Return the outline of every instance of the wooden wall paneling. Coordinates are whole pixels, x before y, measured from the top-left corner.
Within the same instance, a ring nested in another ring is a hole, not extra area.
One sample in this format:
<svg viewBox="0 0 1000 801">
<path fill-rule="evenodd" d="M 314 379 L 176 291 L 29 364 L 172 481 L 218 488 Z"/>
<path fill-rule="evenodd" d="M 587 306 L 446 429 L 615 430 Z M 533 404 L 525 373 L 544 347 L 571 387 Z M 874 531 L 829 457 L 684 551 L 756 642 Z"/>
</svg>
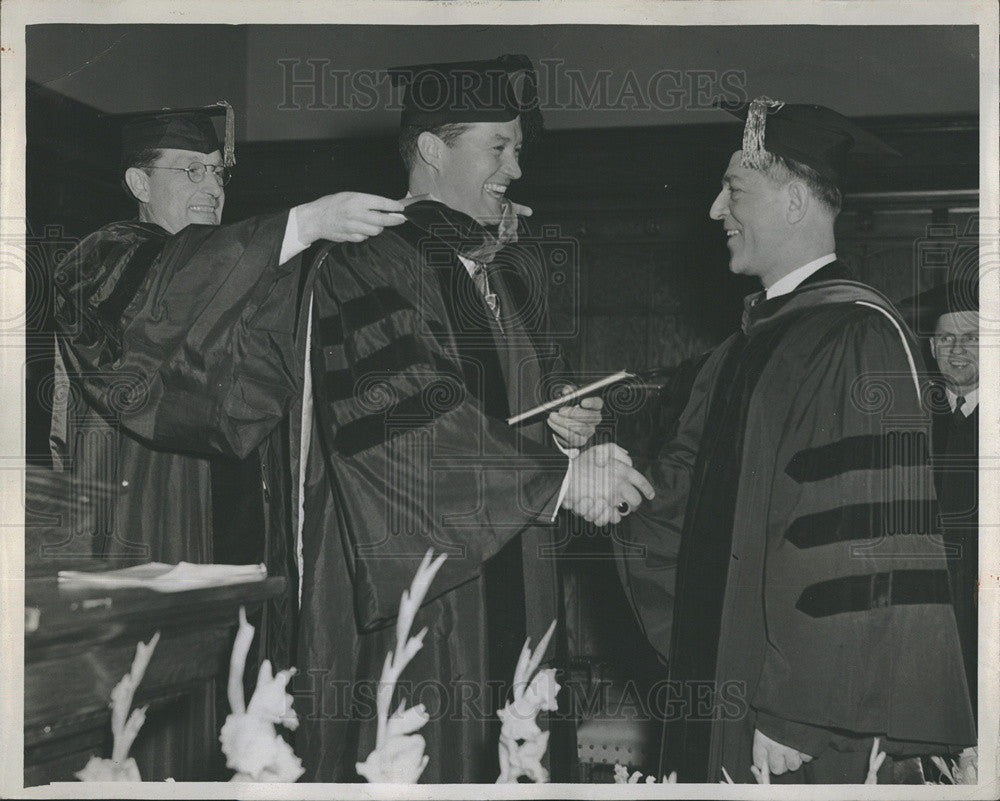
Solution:
<svg viewBox="0 0 1000 801">
<path fill-rule="evenodd" d="M 643 363 L 646 359 L 647 347 L 647 332 L 646 315 L 597 314 L 584 316 L 583 335 L 580 363 L 582 369 L 602 374 L 628 368 L 632 365 Z"/>
<path fill-rule="evenodd" d="M 928 197 L 913 207 L 893 205 L 891 195 L 879 198 L 883 207 L 847 208 L 839 217 L 837 227 L 838 251 L 862 280 L 877 288 L 894 301 L 900 301 L 940 283 L 958 272 L 965 274 L 977 271 L 979 244 L 977 223 L 978 211 L 969 210 L 978 206 L 977 193 L 970 193 L 958 199 Z"/>
<path fill-rule="evenodd" d="M 589 314 L 623 315 L 647 315 L 651 309 L 653 268 L 653 250 L 659 242 L 634 242 L 623 235 L 620 239 L 604 242 L 587 241 L 583 250 L 582 268 L 585 278 L 585 291 L 582 299 Z"/>
<path fill-rule="evenodd" d="M 693 329 L 687 316 L 659 314 L 649 318 L 649 350 L 645 367 L 649 369 L 660 367 L 671 367 L 686 359 L 695 357 L 712 347 L 715 343 L 706 338 Z"/>
</svg>

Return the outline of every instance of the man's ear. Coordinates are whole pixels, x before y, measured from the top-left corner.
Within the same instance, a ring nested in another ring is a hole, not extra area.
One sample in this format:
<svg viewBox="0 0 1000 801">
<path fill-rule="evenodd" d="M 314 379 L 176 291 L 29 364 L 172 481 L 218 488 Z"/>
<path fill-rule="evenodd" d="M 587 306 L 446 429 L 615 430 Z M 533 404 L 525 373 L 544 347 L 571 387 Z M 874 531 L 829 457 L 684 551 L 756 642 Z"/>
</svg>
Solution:
<svg viewBox="0 0 1000 801">
<path fill-rule="evenodd" d="M 150 197 L 149 182 L 149 174 L 139 167 L 131 167 L 126 170 L 124 177 L 125 182 L 133 196 L 140 202 L 144 203 L 149 202 Z"/>
<path fill-rule="evenodd" d="M 793 180 L 787 185 L 788 207 L 787 205 L 786 218 L 787 222 L 791 224 L 796 224 L 805 217 L 811 200 L 810 192 L 803 182 L 797 180 Z"/>
<path fill-rule="evenodd" d="M 423 162 L 436 169 L 440 169 L 443 152 L 443 148 L 447 146 L 442 139 L 429 131 L 423 131 L 418 135 L 417 142 L 417 150 Z"/>
</svg>

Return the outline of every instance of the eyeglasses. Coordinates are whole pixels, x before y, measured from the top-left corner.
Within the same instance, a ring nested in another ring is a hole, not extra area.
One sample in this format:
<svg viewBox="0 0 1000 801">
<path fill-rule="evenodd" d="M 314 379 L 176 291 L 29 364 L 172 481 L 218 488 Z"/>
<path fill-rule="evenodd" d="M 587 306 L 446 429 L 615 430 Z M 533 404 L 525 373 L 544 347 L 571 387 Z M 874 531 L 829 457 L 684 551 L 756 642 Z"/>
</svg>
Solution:
<svg viewBox="0 0 1000 801">
<path fill-rule="evenodd" d="M 944 347 L 952 347 L 957 343 L 963 347 L 977 346 L 979 342 L 979 335 L 974 333 L 964 334 L 959 337 L 949 333 L 950 334 L 939 334 L 934 336 L 934 340 L 937 345 Z"/>
<path fill-rule="evenodd" d="M 200 183 L 210 171 L 220 182 L 222 186 L 226 185 L 231 177 L 231 170 L 224 166 L 206 164 L 195 161 L 186 168 L 174 167 L 151 166 L 146 169 L 161 169 L 186 172 L 190 181 L 194 183 Z"/>
</svg>

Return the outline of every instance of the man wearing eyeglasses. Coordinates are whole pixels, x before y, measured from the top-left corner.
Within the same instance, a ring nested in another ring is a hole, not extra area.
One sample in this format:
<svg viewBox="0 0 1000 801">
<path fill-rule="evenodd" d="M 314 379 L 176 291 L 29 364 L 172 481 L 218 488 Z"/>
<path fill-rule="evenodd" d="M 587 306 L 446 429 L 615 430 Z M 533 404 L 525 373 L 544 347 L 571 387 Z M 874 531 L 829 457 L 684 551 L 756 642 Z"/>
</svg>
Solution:
<svg viewBox="0 0 1000 801">
<path fill-rule="evenodd" d="M 169 233 L 175 234 L 191 224 L 219 225 L 225 197 L 224 187 L 229 181 L 232 168 L 223 165 L 223 156 L 217 148 L 212 154 L 176 148 L 144 148 L 131 154 L 122 179 L 130 193 L 139 203 L 139 221 L 158 225 Z M 282 252 L 286 260 L 318 239 L 337 241 L 360 241 L 381 231 L 384 226 L 399 224 L 403 218 L 393 215 L 404 207 L 394 200 L 361 193 L 342 192 L 293 208 Z"/>
<path fill-rule="evenodd" d="M 221 153 L 195 156 L 190 150 L 172 150 L 158 151 L 154 161 L 129 167 L 125 174 L 125 181 L 131 193 L 139 202 L 140 220 L 157 224 L 169 232 L 177 232 L 191 223 L 213 225 L 220 225 L 225 186 L 229 178 L 228 168 L 223 167 Z"/>
<path fill-rule="evenodd" d="M 388 198 L 349 192 L 326 196 L 293 209 L 224 226 L 220 224 L 230 166 L 234 163 L 229 105 L 129 115 L 122 126 L 121 182 L 138 204 L 138 219 L 111 223 L 83 240 L 56 269 L 56 387 L 51 436 L 55 468 L 73 471 L 78 494 L 97 499 L 94 555 L 127 561 L 258 562 L 280 562 L 287 533 L 278 497 L 284 444 L 278 427 L 296 375 L 294 351 L 299 255 L 316 239 L 357 242 L 403 221 L 401 204 Z M 199 380 L 220 389 L 220 401 L 200 399 L 192 388 Z M 211 116 L 227 113 L 225 145 L 220 143 Z M 256 399 L 267 396 L 266 411 L 248 412 Z M 222 364 L 236 352 L 242 357 L 237 371 Z M 88 491 L 110 485 L 111 494 Z"/>
</svg>

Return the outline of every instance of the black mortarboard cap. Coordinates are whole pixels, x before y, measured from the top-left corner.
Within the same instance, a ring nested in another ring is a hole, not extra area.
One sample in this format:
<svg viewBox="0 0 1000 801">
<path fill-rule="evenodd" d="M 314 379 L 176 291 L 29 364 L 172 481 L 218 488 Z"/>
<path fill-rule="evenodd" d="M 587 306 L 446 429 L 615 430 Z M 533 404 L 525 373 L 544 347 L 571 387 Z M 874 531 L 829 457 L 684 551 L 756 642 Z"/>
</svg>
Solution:
<svg viewBox="0 0 1000 801">
<path fill-rule="evenodd" d="M 946 313 L 979 312 L 979 283 L 976 277 L 954 278 L 905 300 L 901 301 L 898 305 L 905 318 L 917 334 L 928 337 L 933 334 L 939 318 Z"/>
<path fill-rule="evenodd" d="M 750 103 L 720 104 L 721 108 L 745 121 L 742 149 L 742 166 L 761 169 L 770 163 L 763 151 L 804 163 L 835 184 L 839 184 L 846 163 L 854 156 L 888 156 L 899 157 L 901 154 L 839 113 L 823 106 L 812 104 L 791 104 L 761 96 Z"/>
<path fill-rule="evenodd" d="M 112 116 L 121 123 L 122 152 L 123 160 L 146 149 L 179 149 L 208 154 L 220 149 L 223 153 L 225 167 L 235 164 L 233 109 L 227 101 L 220 101 L 213 105 L 202 107 L 156 110 Z M 223 114 L 226 118 L 224 140 L 221 145 L 212 118 Z"/>
<path fill-rule="evenodd" d="M 415 65 L 389 68 L 388 73 L 394 86 L 405 86 L 401 125 L 423 125 L 430 126 L 454 123 L 493 122 L 508 122 L 522 115 L 533 118 L 521 121 L 540 128 L 541 119 L 538 104 L 535 72 L 531 60 L 525 55 L 507 54 L 490 60 Z"/>
</svg>

